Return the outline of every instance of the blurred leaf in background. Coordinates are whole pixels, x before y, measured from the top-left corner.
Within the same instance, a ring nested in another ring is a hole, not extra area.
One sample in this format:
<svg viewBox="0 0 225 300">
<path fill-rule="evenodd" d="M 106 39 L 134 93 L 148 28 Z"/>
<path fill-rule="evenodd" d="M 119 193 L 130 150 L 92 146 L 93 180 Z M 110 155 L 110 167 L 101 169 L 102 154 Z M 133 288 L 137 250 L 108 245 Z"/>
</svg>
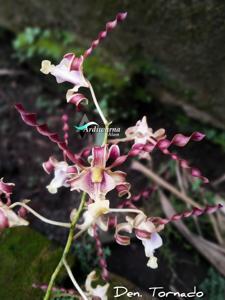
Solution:
<svg viewBox="0 0 225 300">
<path fill-rule="evenodd" d="M 206 296 L 207 294 L 207 300 L 224 300 L 225 298 L 225 281 L 224 277 L 217 272 L 212 268 L 210 268 L 206 279 L 200 284 L 199 288 L 203 291 Z"/>
</svg>

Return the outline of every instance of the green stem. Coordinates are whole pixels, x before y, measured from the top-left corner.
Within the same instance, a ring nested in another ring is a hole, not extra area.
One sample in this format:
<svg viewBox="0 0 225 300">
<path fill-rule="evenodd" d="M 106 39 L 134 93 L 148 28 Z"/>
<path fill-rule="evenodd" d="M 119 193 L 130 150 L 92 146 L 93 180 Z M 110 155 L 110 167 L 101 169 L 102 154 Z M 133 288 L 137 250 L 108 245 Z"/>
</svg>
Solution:
<svg viewBox="0 0 225 300">
<path fill-rule="evenodd" d="M 108 122 L 103 113 L 99 105 L 96 97 L 92 86 L 90 82 L 89 83 L 89 87 L 92 97 L 93 101 L 100 116 L 105 126 L 106 126 L 106 125 Z"/>
<path fill-rule="evenodd" d="M 105 125 L 105 131 L 103 140 L 102 145 L 103 147 L 106 143 L 107 145 L 108 136 L 108 132 L 109 126 L 111 123 L 112 122 L 107 122 Z"/>
<path fill-rule="evenodd" d="M 66 245 L 63 252 L 62 256 L 54 272 L 51 277 L 48 287 L 48 288 L 45 295 L 44 300 L 49 300 L 51 296 L 52 289 L 59 272 L 60 271 L 69 252 L 73 241 L 73 238 L 76 225 L 84 206 L 86 197 L 86 193 L 83 192 L 80 204 L 77 212 L 74 217 L 72 221 Z"/>
<path fill-rule="evenodd" d="M 49 224 L 62 227 L 69 228 L 70 228 L 71 224 L 70 223 L 66 223 L 55 221 L 49 219 L 44 217 L 35 211 L 27 205 L 24 203 L 20 202 L 16 202 L 11 205 L 10 204 L 10 208 L 15 208 L 13 207 L 19 206 L 23 207 L 39 219 L 44 222 L 48 224 Z"/>
<path fill-rule="evenodd" d="M 81 296 L 83 298 L 81 299 L 88 300 L 87 296 L 85 294 L 82 290 L 74 277 L 72 272 L 66 260 L 64 260 L 64 265 L 71 280 L 74 286 Z"/>
</svg>

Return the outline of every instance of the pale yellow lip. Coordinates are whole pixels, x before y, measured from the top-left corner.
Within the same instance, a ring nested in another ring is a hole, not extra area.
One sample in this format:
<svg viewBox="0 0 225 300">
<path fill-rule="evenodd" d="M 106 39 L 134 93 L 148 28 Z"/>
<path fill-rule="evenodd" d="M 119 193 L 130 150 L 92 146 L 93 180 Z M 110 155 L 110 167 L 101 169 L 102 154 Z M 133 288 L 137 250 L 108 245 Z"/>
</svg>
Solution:
<svg viewBox="0 0 225 300">
<path fill-rule="evenodd" d="M 101 183 L 102 181 L 103 173 L 103 169 L 98 167 L 93 167 L 91 171 L 92 175 L 92 182 L 95 183 Z"/>
</svg>

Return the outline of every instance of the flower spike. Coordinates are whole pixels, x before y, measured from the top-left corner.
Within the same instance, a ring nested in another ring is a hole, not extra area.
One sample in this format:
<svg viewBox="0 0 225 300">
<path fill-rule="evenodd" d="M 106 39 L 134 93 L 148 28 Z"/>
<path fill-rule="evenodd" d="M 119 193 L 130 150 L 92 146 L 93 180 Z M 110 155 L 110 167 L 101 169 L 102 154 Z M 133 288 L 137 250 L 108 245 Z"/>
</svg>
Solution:
<svg viewBox="0 0 225 300">
<path fill-rule="evenodd" d="M 187 160 L 181 158 L 176 154 L 171 152 L 166 148 L 157 145 L 158 147 L 162 152 L 164 154 L 170 156 L 170 158 L 178 162 L 181 167 L 188 170 L 193 177 L 196 177 L 200 179 L 205 183 L 207 183 L 209 182 L 208 178 L 204 177 L 199 169 L 190 166 Z"/>
<path fill-rule="evenodd" d="M 89 49 L 87 49 L 84 53 L 84 58 L 87 58 L 99 44 L 103 39 L 105 39 L 108 33 L 109 32 L 114 29 L 115 29 L 118 23 L 123 21 L 125 20 L 127 16 L 127 12 L 122 12 L 124 13 L 118 13 L 115 19 L 114 20 L 107 23 L 106 24 L 105 30 L 100 32 L 97 39 L 93 41 Z"/>
<path fill-rule="evenodd" d="M 177 221 L 194 216 L 198 216 L 196 217 L 206 214 L 210 214 L 215 212 L 223 207 L 223 205 L 222 204 L 219 204 L 211 206 L 208 205 L 202 209 L 194 207 L 191 211 L 186 211 L 182 213 L 173 215 L 172 217 L 168 219 L 164 219 L 156 218 L 155 221 L 156 223 L 163 224 L 167 224 L 174 221 Z M 153 219 L 154 221 L 154 218 Z"/>
<path fill-rule="evenodd" d="M 96 225 L 94 225 L 94 237 L 96 244 L 96 248 L 99 261 L 99 264 L 101 268 L 102 272 L 101 271 L 101 276 L 103 280 L 108 281 L 109 277 L 108 269 L 107 268 L 107 264 L 103 250 L 102 242 L 101 241 L 99 236 L 98 229 Z"/>
</svg>

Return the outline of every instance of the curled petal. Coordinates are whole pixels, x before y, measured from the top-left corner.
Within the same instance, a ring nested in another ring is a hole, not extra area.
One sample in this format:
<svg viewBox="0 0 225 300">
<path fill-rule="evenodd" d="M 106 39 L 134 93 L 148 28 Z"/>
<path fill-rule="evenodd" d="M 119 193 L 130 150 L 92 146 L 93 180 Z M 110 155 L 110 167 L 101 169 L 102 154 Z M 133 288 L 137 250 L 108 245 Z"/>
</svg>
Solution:
<svg viewBox="0 0 225 300">
<path fill-rule="evenodd" d="M 131 196 L 130 190 L 131 186 L 130 183 L 126 182 L 121 183 L 117 184 L 116 188 L 118 192 L 119 197 L 121 197 L 125 195 L 127 195 L 127 198 L 130 198 Z"/>
<path fill-rule="evenodd" d="M 150 238 L 152 233 L 156 232 L 156 227 L 153 222 L 150 221 L 145 214 L 141 213 L 134 218 L 133 223 L 134 230 L 137 238 L 141 240 Z"/>
<path fill-rule="evenodd" d="M 155 189 L 155 187 L 153 187 L 142 191 L 138 194 L 133 196 L 128 200 L 124 200 L 123 202 L 118 205 L 118 208 L 128 207 L 133 208 L 137 208 L 133 203 L 133 202 L 137 202 L 141 200 L 142 198 L 144 199 L 148 199 L 154 191 Z"/>
<path fill-rule="evenodd" d="M 70 89 L 69 91 L 68 89 L 66 96 L 67 102 L 73 104 L 74 104 L 78 109 L 81 103 L 86 104 L 88 104 L 88 100 L 84 95 L 80 93 L 75 93 L 77 92 L 73 90 L 75 89 Z"/>
<path fill-rule="evenodd" d="M 51 174 L 53 172 L 58 161 L 57 160 L 54 156 L 50 156 L 48 160 L 49 161 L 47 161 L 42 164 L 43 168 L 47 174 Z"/>
<path fill-rule="evenodd" d="M 118 244 L 125 246 L 130 244 L 130 237 L 126 235 L 120 233 L 121 231 L 123 232 L 130 233 L 131 235 L 132 231 L 132 226 L 128 223 L 121 223 L 116 226 L 115 239 Z"/>
<path fill-rule="evenodd" d="M 7 195 L 13 194 L 12 193 L 13 189 L 15 185 L 14 183 L 7 183 L 3 182 L 3 178 L 1 178 L 0 181 L 0 194 L 3 193 Z"/>
<path fill-rule="evenodd" d="M 151 235 L 151 232 L 146 231 L 148 230 L 135 229 L 135 234 L 138 239 L 142 240 L 149 239 Z"/>
</svg>

